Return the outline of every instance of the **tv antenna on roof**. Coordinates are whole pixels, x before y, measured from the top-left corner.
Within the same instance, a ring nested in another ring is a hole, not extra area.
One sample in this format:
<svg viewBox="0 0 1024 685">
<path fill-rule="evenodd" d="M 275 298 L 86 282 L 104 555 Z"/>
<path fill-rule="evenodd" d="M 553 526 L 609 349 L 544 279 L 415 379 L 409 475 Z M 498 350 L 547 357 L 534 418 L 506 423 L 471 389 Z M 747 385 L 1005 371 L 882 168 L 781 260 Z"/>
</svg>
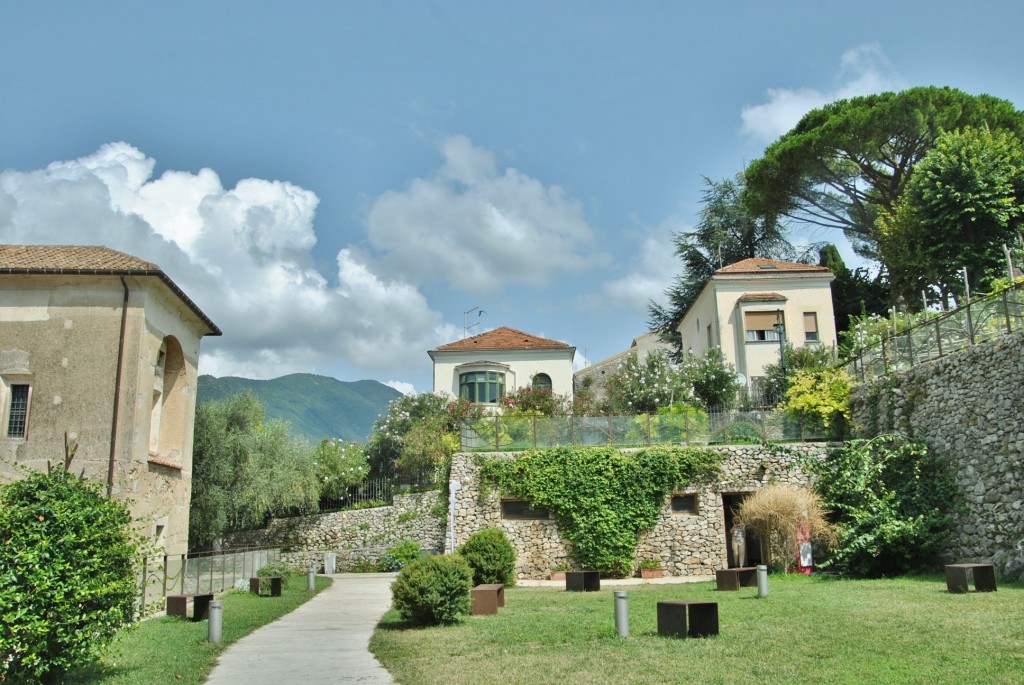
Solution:
<svg viewBox="0 0 1024 685">
<path fill-rule="evenodd" d="M 470 325 L 467 325 L 468 321 L 468 315 L 476 311 L 478 318 L 483 316 L 486 312 L 479 307 L 475 307 L 464 312 L 464 329 L 463 340 L 465 340 L 469 330 L 479 325 L 479 320 Z"/>
</svg>

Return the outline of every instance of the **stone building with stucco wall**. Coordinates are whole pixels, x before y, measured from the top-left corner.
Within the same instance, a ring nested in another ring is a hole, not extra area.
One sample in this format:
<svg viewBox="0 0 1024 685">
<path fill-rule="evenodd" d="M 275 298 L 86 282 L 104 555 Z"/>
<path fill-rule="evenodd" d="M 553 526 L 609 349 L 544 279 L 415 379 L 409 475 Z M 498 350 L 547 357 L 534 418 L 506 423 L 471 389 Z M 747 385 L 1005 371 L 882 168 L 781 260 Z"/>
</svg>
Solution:
<svg viewBox="0 0 1024 685">
<path fill-rule="evenodd" d="M 0 480 L 19 478 L 21 468 L 46 469 L 48 463 L 61 464 L 65 453 L 65 440 L 77 447 L 71 470 L 102 483 L 109 494 L 127 501 L 142 533 L 171 554 L 187 551 L 192 468 L 192 445 L 200 340 L 222 332 L 157 265 L 105 247 L 0 245 Z"/>
</svg>

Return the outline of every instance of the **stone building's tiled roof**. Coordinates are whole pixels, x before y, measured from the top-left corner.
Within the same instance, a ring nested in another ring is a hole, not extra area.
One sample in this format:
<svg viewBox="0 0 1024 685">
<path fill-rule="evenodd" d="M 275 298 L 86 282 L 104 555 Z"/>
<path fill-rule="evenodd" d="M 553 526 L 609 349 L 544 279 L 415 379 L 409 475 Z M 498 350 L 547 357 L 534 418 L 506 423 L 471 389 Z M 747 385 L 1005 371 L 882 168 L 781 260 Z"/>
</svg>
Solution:
<svg viewBox="0 0 1024 685">
<path fill-rule="evenodd" d="M 20 245 L 0 244 L 0 275 L 77 275 L 110 276 L 152 276 L 158 278 L 198 316 L 210 329 L 212 335 L 222 335 L 221 331 L 177 285 L 155 264 L 116 250 L 101 246 L 55 245 Z"/>
<path fill-rule="evenodd" d="M 716 270 L 713 274 L 768 274 L 780 272 L 830 272 L 826 267 L 771 259 L 748 258 Z"/>
<path fill-rule="evenodd" d="M 465 339 L 439 346 L 434 351 L 499 350 L 556 349 L 571 349 L 571 346 L 565 343 L 536 336 L 508 327 L 502 327 Z"/>
</svg>

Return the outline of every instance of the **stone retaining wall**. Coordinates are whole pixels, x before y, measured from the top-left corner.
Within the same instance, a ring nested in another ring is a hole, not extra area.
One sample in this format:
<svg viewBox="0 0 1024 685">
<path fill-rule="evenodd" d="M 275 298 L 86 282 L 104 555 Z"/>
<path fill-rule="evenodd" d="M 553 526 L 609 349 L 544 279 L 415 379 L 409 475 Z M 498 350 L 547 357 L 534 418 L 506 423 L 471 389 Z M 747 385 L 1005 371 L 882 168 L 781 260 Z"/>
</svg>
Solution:
<svg viewBox="0 0 1024 685">
<path fill-rule="evenodd" d="M 968 514 L 962 518 L 948 553 L 950 560 L 996 562 L 1004 575 L 1020 577 L 1024 572 L 1024 400 L 1020 385 L 1024 375 L 1024 331 L 966 350 L 857 387 L 852 402 L 854 430 L 865 437 L 893 431 L 924 442 L 934 452 L 951 460 L 955 466 L 957 483 L 967 500 Z"/>
<path fill-rule="evenodd" d="M 241 532 L 225 537 L 224 549 L 252 546 L 278 547 L 282 550 L 281 561 L 306 569 L 312 562 L 322 572 L 325 552 L 337 554 L 337 569 L 341 570 L 360 562 L 375 563 L 388 548 L 404 540 L 416 540 L 423 552 L 440 552 L 443 546 L 444 527 L 442 522 L 432 511 L 439 500 L 437 491 L 394 496 L 394 504 L 390 506 L 273 520 L 266 529 Z"/>
<path fill-rule="evenodd" d="M 723 464 L 723 481 L 683 490 L 676 494 L 696 494 L 698 503 L 696 515 L 673 513 L 667 497 L 656 527 L 641 540 L 637 552 L 637 559 L 659 559 L 667 575 L 688 576 L 708 576 L 727 565 L 725 518 L 722 494 L 754 492 L 770 482 L 806 484 L 808 478 L 795 463 L 799 454 L 821 455 L 825 445 L 808 443 L 788 446 L 784 449 L 771 450 L 759 445 L 728 446 L 712 448 L 725 453 Z M 571 547 L 561 538 L 554 520 L 515 520 L 502 518 L 500 494 L 492 491 L 481 499 L 479 477 L 481 456 L 514 458 L 514 453 L 480 455 L 461 453 L 453 457 L 452 480 L 461 483 L 456 498 L 455 535 L 456 545 L 462 544 L 473 532 L 490 527 L 499 528 L 507 534 L 517 552 L 517 578 L 544 578 L 555 565 L 569 562 Z M 450 528 L 445 538 L 446 551 L 450 551 Z"/>
</svg>

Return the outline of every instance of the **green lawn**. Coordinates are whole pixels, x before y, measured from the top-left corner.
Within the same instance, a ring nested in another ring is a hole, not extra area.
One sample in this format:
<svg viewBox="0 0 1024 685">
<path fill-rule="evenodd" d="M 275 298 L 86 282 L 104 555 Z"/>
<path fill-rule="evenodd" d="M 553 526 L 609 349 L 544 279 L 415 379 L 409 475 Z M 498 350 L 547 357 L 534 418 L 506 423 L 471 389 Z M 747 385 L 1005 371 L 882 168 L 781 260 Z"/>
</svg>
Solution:
<svg viewBox="0 0 1024 685">
<path fill-rule="evenodd" d="M 371 649 L 402 685 L 463 683 L 541 685 L 559 683 L 589 684 L 742 683 L 847 683 L 1012 684 L 1024 683 L 1024 584 L 1003 584 L 996 593 L 948 594 L 942 576 L 856 581 L 790 575 L 771 577 L 769 597 L 758 600 L 755 587 L 733 592 L 716 592 L 713 583 L 633 586 L 628 588 L 631 637 L 622 641 L 615 632 L 613 590 L 607 583 L 599 593 L 570 593 L 554 588 L 513 588 L 506 590 L 506 605 L 496 616 L 472 617 L 452 627 L 407 628 L 393 610 L 385 616 L 371 640 Z M 666 639 L 657 635 L 656 602 L 660 600 L 716 601 L 719 605 L 720 634 L 713 639 Z"/>
<path fill-rule="evenodd" d="M 216 646 L 208 642 L 208 623 L 204 621 L 194 623 L 168 617 L 154 618 L 120 634 L 99 664 L 69 677 L 67 683 L 98 685 L 145 685 L 163 683 L 198 685 L 204 682 L 220 652 L 230 644 L 293 610 L 313 596 L 308 592 L 305 574 L 295 574 L 290 578 L 280 598 L 258 597 L 243 591 L 231 591 L 223 597 L 222 643 Z M 330 578 L 317 576 L 316 582 L 317 592 L 329 586 Z"/>
</svg>

